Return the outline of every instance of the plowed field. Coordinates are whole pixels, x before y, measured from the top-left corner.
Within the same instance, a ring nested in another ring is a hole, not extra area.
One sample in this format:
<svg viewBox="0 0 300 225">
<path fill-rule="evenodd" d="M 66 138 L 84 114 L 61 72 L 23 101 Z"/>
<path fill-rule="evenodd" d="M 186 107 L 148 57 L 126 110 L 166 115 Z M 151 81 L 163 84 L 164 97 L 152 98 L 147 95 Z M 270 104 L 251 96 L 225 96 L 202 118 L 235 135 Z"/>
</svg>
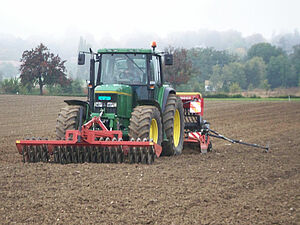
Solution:
<svg viewBox="0 0 300 225">
<path fill-rule="evenodd" d="M 15 146 L 15 140 L 30 137 L 43 137 L 54 138 L 56 117 L 60 108 L 64 105 L 62 97 L 18 96 L 8 96 L 0 95 L 0 224 L 7 224 L 126 224 L 300 224 L 300 102 L 220 101 L 205 101 L 205 118 L 211 122 L 211 128 L 230 137 L 260 144 L 270 143 L 271 151 L 265 154 L 262 150 L 240 145 L 232 145 L 220 140 L 213 140 L 213 152 L 204 155 L 187 147 L 182 155 L 174 157 L 160 157 L 153 165 L 109 164 L 72 164 L 66 165 L 37 163 L 33 164 L 23 164 Z"/>
</svg>

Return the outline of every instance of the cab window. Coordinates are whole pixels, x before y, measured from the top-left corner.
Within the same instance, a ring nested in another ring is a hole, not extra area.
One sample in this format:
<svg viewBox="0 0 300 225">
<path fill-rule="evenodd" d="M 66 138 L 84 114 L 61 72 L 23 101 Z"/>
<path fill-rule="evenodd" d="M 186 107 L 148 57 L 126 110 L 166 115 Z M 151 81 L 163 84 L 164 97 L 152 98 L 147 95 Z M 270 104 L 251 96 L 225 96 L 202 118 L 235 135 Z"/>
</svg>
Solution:
<svg viewBox="0 0 300 225">
<path fill-rule="evenodd" d="M 156 56 L 152 56 L 150 63 L 150 74 L 151 80 L 154 80 L 156 84 L 160 84 L 161 83 L 160 76 L 161 76 L 160 69 L 159 58 Z"/>
</svg>

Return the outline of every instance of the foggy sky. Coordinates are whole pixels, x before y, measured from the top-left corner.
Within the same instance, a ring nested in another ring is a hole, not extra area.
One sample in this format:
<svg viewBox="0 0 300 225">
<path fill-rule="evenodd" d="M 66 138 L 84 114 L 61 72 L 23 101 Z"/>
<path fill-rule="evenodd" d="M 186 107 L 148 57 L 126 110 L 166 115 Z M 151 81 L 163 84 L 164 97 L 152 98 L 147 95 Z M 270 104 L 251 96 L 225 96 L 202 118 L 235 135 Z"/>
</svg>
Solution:
<svg viewBox="0 0 300 225">
<path fill-rule="evenodd" d="M 168 34 L 174 32 L 195 31 L 201 29 L 207 29 L 220 31 L 231 30 L 237 30 L 245 36 L 257 33 L 262 33 L 267 39 L 273 35 L 282 32 L 292 32 L 296 29 L 300 29 L 300 1 L 296 0 L 187 0 L 153 0 L 149 1 L 139 0 L 98 0 L 72 1 L 54 0 L 50 1 L 34 0 L 19 1 L 17 0 L 0 0 L 0 35 L 9 34 L 22 38 L 39 37 L 39 36 L 58 39 L 64 37 L 85 35 L 89 35 L 97 39 L 111 37 L 117 40 L 125 36 L 131 36 L 137 33 L 142 33 L 153 34 L 157 36 L 164 37 Z"/>
</svg>

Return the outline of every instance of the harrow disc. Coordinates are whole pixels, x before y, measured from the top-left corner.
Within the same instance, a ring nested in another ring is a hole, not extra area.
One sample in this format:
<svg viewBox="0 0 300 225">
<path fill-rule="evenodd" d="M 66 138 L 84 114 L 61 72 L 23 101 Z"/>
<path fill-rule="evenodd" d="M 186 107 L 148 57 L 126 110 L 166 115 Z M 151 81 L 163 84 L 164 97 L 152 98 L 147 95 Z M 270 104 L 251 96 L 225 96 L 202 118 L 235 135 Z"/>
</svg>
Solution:
<svg viewBox="0 0 300 225">
<path fill-rule="evenodd" d="M 120 147 L 118 147 L 116 151 L 116 163 L 123 163 L 124 161 L 124 153 Z"/>
<path fill-rule="evenodd" d="M 23 144 L 20 153 L 22 156 L 22 161 L 30 163 L 42 162 L 47 163 L 47 162 L 64 164 L 75 163 L 131 163 L 152 164 L 156 156 L 153 145 L 148 145 L 134 144 L 122 146 L 123 139 L 118 140 L 115 138 L 112 139 L 108 138 L 101 138 L 98 140 L 110 143 L 118 141 L 119 144 L 98 145 L 78 144 L 68 144 L 67 141 L 60 145 L 55 145 L 51 146 L 46 140 L 44 144 L 42 138 L 32 138 L 32 144 Z M 131 139 L 129 143 L 133 142 L 137 143 L 148 142 L 148 140 L 144 138 L 142 142 L 139 138 L 137 140 Z"/>
</svg>

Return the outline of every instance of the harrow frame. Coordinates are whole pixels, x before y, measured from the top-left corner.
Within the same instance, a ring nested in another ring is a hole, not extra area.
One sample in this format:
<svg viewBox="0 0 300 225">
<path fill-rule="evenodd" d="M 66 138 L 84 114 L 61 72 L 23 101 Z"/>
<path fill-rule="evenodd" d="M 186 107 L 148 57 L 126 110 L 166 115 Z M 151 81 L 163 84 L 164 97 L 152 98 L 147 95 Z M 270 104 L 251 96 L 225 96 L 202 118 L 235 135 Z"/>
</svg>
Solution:
<svg viewBox="0 0 300 225">
<path fill-rule="evenodd" d="M 59 148 L 76 147 L 80 148 L 85 147 L 100 147 L 107 148 L 114 147 L 117 149 L 122 149 L 122 153 L 126 156 L 129 155 L 130 150 L 134 151 L 138 148 L 145 148 L 151 149 L 158 158 L 162 151 L 162 147 L 154 142 L 137 139 L 136 141 L 122 141 L 122 131 L 109 131 L 102 122 L 100 117 L 95 117 L 79 128 L 79 130 L 66 130 L 65 140 L 17 140 L 16 143 L 17 148 L 20 154 L 23 155 L 23 161 L 28 161 L 28 156 L 24 156 L 24 151 L 29 150 L 25 148 L 33 147 L 42 149 L 46 148 L 49 155 L 53 155 L 55 148 Z M 96 125 L 96 124 L 100 126 L 102 130 L 90 130 L 91 127 Z"/>
</svg>

